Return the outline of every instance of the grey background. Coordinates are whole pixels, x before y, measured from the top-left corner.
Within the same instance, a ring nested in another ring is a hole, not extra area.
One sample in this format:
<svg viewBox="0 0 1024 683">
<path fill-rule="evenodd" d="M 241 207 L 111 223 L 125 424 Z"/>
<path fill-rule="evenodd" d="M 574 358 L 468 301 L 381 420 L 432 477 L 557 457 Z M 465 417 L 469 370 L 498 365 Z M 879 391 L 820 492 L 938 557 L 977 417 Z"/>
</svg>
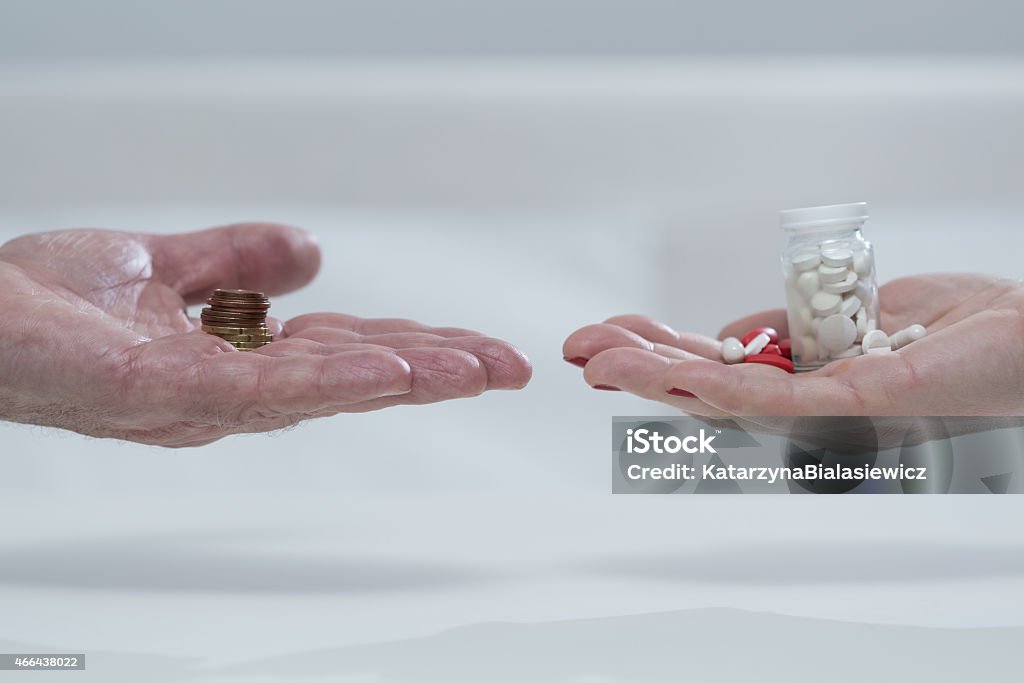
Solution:
<svg viewBox="0 0 1024 683">
<path fill-rule="evenodd" d="M 325 250 L 323 272 L 306 290 L 275 298 L 273 313 L 285 317 L 322 309 L 472 327 L 515 341 L 533 358 L 536 378 L 524 392 L 317 421 L 280 434 L 235 437 L 200 449 L 174 452 L 17 425 L 0 428 L 0 650 L 85 651 L 91 660 L 82 680 L 352 680 L 521 680 L 588 681 L 658 680 L 679 665 L 678 641 L 712 653 L 726 632 L 735 648 L 809 642 L 814 658 L 751 659 L 739 670 L 709 656 L 693 663 L 697 679 L 821 680 L 821 666 L 849 652 L 872 652 L 876 679 L 964 679 L 984 661 L 983 679 L 1019 679 L 1013 648 L 1024 622 L 1024 546 L 1021 497 L 903 498 L 611 496 L 607 447 L 611 416 L 668 412 L 632 397 L 589 390 L 559 352 L 568 331 L 617 313 L 637 310 L 707 334 L 746 312 L 780 304 L 778 208 L 866 199 L 881 280 L 925 272 L 974 270 L 1020 278 L 1024 234 L 1024 63 L 1017 38 L 1021 10 L 1012 3 L 663 3 L 107 3 L 0 2 L 0 241 L 27 232 L 82 226 L 169 233 L 258 217 L 311 229 Z M 514 665 L 493 669 L 508 649 L 520 653 Z M 893 641 L 935 660 L 907 659 Z"/>
<path fill-rule="evenodd" d="M 0 5 L 0 58 L 26 60 L 188 58 L 228 57 L 267 58 L 517 55 L 576 55 L 895 54 L 1021 55 L 1024 49 L 1019 30 L 1024 18 L 1024 7 L 1012 0 L 930 2 L 926 0 L 840 2 L 801 0 L 695 2 L 691 0 L 362 0 L 294 0 L 287 2 L 268 0 L 95 0 L 1 0 Z"/>
</svg>

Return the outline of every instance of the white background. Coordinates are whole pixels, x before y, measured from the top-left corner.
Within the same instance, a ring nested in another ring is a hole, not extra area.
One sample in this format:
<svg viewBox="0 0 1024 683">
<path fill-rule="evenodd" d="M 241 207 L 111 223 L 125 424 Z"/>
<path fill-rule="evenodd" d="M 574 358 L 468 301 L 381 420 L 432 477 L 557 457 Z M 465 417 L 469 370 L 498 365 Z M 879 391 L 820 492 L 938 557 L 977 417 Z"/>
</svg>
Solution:
<svg viewBox="0 0 1024 683">
<path fill-rule="evenodd" d="M 273 301 L 279 317 L 324 309 L 476 328 L 518 343 L 535 362 L 535 380 L 523 392 L 325 420 L 276 435 L 237 437 L 191 451 L 167 451 L 24 426 L 0 427 L 0 650 L 86 651 L 95 680 L 233 680 L 223 665 L 299 653 L 264 678 L 345 675 L 350 680 L 667 680 L 680 655 L 669 646 L 646 650 L 667 632 L 695 645 L 688 654 L 704 679 L 732 674 L 777 679 L 809 676 L 818 661 L 806 653 L 873 652 L 879 679 L 912 671 L 962 680 L 969 662 L 987 661 L 989 679 L 1015 676 L 1008 663 L 1019 628 L 975 638 L 966 628 L 1022 625 L 1024 558 L 1017 500 L 614 497 L 608 493 L 610 415 L 657 413 L 658 407 L 626 396 L 590 391 L 560 355 L 561 340 L 574 328 L 624 311 L 648 312 L 682 328 L 712 333 L 735 316 L 780 304 L 778 208 L 866 199 L 881 280 L 923 272 L 980 271 L 1020 278 L 1024 239 L 1024 65 L 995 33 L 987 49 L 964 17 L 948 54 L 930 54 L 932 34 L 907 39 L 916 49 L 808 47 L 814 59 L 767 46 L 760 56 L 695 56 L 670 45 L 642 58 L 639 38 L 615 54 L 594 55 L 581 38 L 571 58 L 554 59 L 518 41 L 542 34 L 514 28 L 460 59 L 422 60 L 386 50 L 388 31 L 355 61 L 317 53 L 297 61 L 235 36 L 221 54 L 201 38 L 174 53 L 153 15 L 132 32 L 85 41 L 73 23 L 99 22 L 66 7 L 60 25 L 77 40 L 13 38 L 41 16 L 27 5 L 10 14 L 0 74 L 0 239 L 31 231 L 87 226 L 169 232 L 253 218 L 305 225 L 325 249 L 323 273 L 308 289 Z M 809 645 L 802 659 L 754 658 L 730 671 L 711 655 L 720 629 L 752 648 L 782 635 Z M 754 32 L 735 36 L 734 52 L 749 52 Z M 492 634 L 494 620 L 527 625 Z M 434 36 L 411 53 L 432 55 Z M 332 649 L 324 662 L 300 653 Z M 917 655 L 901 660 L 896 641 Z M 914 627 L 891 633 L 878 623 Z"/>
</svg>

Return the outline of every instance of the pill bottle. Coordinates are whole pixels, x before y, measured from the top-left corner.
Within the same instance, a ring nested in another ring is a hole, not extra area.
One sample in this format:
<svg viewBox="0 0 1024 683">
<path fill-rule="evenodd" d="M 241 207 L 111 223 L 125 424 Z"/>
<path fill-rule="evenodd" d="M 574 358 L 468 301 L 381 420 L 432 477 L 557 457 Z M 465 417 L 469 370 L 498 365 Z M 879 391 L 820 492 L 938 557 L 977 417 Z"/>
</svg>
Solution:
<svg viewBox="0 0 1024 683">
<path fill-rule="evenodd" d="M 853 357 L 862 354 L 860 342 L 866 333 L 879 327 L 879 307 L 873 247 L 864 237 L 861 229 L 868 216 L 866 202 L 785 210 L 780 212 L 781 227 L 789 240 L 781 256 L 785 282 L 789 331 L 794 369 L 798 372 L 816 369 L 834 360 Z"/>
</svg>

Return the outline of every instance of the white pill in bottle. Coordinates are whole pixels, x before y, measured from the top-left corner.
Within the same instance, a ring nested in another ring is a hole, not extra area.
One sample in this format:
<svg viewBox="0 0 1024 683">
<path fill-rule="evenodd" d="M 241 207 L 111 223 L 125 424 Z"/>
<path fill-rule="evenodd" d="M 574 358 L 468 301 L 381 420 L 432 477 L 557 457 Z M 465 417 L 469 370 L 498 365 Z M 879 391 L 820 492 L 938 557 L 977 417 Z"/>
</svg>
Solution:
<svg viewBox="0 0 1024 683">
<path fill-rule="evenodd" d="M 814 370 L 833 360 L 852 357 L 864 351 L 859 343 L 869 331 L 877 329 L 880 320 L 873 247 L 863 236 L 862 227 L 868 216 L 866 202 L 785 210 L 780 213 L 780 223 L 789 240 L 782 254 L 783 271 L 786 276 L 787 311 L 794 367 L 797 372 Z M 907 333 L 908 340 L 917 330 Z"/>
</svg>

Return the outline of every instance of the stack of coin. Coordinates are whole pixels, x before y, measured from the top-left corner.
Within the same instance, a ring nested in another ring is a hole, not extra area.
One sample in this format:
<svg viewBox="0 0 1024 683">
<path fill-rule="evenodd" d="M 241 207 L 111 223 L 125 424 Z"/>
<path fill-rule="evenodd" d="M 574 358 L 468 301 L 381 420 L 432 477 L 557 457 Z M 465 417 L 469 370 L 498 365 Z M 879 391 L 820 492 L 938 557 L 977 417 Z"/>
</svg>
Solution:
<svg viewBox="0 0 1024 683">
<path fill-rule="evenodd" d="M 261 292 L 237 289 L 229 290 L 217 289 L 207 301 L 208 307 L 203 308 L 201 312 L 202 330 L 230 342 L 237 349 L 246 351 L 256 349 L 274 340 L 266 325 L 266 317 L 270 304 L 269 299 Z"/>
</svg>

